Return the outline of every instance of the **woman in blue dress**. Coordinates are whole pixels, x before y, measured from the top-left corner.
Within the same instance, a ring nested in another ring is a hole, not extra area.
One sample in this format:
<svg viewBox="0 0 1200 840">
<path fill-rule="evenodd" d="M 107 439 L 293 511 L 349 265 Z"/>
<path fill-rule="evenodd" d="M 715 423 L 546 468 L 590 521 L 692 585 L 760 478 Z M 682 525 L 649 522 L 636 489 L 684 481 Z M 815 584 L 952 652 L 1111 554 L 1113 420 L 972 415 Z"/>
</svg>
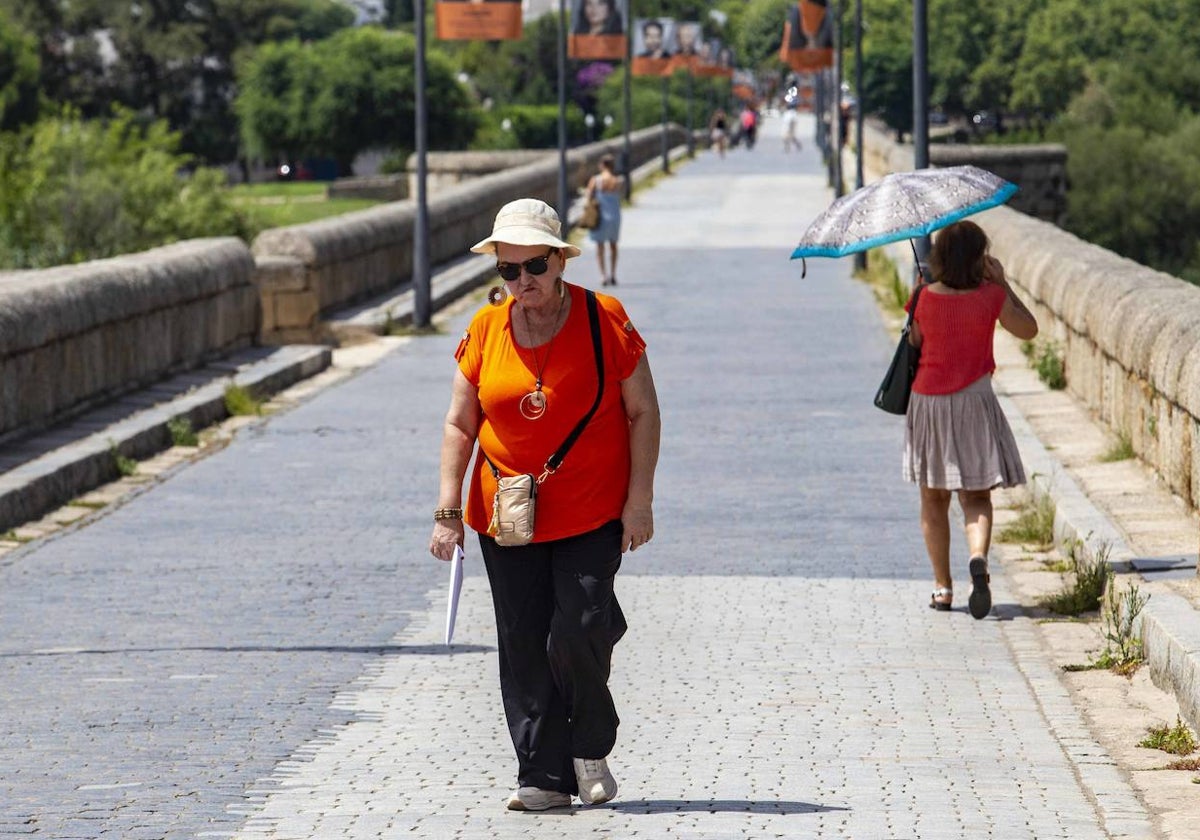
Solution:
<svg viewBox="0 0 1200 840">
<path fill-rule="evenodd" d="M 611 155 L 605 155 L 599 160 L 600 171 L 590 179 L 587 188 L 587 198 L 595 197 L 599 206 L 599 224 L 589 232 L 591 240 L 597 244 L 599 265 L 603 286 L 617 285 L 616 270 L 621 219 L 621 201 L 624 190 L 624 178 L 615 174 L 615 158 Z M 611 273 L 607 270 L 611 264 Z M 611 254 L 611 261 L 606 260 Z"/>
</svg>

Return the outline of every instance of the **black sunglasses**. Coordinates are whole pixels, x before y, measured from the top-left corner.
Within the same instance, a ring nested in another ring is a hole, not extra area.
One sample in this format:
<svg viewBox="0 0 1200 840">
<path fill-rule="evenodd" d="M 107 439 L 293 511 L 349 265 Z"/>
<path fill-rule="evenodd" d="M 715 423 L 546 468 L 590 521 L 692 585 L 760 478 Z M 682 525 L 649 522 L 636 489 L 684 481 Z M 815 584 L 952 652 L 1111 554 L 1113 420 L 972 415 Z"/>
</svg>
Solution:
<svg viewBox="0 0 1200 840">
<path fill-rule="evenodd" d="M 521 263 L 498 262 L 496 267 L 499 275 L 505 282 L 514 282 L 518 280 L 523 269 L 533 276 L 540 276 L 548 270 L 548 259 L 555 252 L 552 247 L 545 255 L 529 259 Z"/>
</svg>

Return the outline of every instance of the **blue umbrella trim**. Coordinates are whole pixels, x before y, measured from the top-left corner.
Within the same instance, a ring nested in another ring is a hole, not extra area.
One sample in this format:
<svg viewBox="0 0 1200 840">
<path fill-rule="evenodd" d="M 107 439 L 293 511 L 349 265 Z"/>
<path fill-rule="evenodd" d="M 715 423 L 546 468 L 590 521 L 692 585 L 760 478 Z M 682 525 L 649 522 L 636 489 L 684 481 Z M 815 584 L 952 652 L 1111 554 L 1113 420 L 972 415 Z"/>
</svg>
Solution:
<svg viewBox="0 0 1200 840">
<path fill-rule="evenodd" d="M 841 257 L 860 252 L 901 240 L 922 237 L 974 214 L 1005 203 L 1019 188 L 1013 183 L 1007 183 L 992 196 L 974 205 L 961 209 L 928 223 L 843 246 L 820 246 L 798 247 L 792 253 L 790 259 L 797 259 L 811 257 Z"/>
</svg>

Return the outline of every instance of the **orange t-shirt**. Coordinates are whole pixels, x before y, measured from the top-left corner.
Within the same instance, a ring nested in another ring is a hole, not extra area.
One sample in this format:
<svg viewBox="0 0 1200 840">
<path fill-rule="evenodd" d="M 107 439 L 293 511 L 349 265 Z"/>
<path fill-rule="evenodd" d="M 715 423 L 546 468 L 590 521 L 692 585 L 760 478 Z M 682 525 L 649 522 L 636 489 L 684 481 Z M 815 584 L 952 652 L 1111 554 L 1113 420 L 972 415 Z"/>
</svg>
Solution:
<svg viewBox="0 0 1200 840">
<path fill-rule="evenodd" d="M 566 322 L 551 342 L 536 348 L 542 371 L 546 410 L 536 421 L 525 418 L 518 407 L 522 398 L 534 390 L 537 366 L 534 350 L 517 346 L 511 328 L 513 299 L 501 306 L 484 306 L 472 319 L 455 353 L 460 370 L 477 389 L 483 413 L 477 441 L 502 475 L 541 474 L 544 464 L 594 403 L 598 385 L 593 347 L 584 289 L 566 283 L 572 304 Z M 630 470 L 629 426 L 619 384 L 632 374 L 646 346 L 617 299 L 596 293 L 604 357 L 605 381 L 602 402 L 558 470 L 539 485 L 533 542 L 551 541 L 588 532 L 621 515 L 627 494 Z M 463 518 L 476 531 L 485 534 L 490 523 L 496 480 L 481 453 L 476 454 Z"/>
</svg>

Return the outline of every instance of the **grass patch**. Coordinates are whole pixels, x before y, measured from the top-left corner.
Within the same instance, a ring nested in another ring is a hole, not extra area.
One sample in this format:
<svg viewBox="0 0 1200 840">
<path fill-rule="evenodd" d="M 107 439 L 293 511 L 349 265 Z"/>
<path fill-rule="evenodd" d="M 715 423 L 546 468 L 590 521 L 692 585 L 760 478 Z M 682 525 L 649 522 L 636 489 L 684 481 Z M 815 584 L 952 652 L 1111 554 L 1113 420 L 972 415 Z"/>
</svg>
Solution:
<svg viewBox="0 0 1200 840">
<path fill-rule="evenodd" d="M 110 441 L 109 451 L 116 469 L 119 474 L 123 477 L 128 477 L 134 475 L 137 470 L 138 462 L 134 459 L 125 456 L 120 453 L 115 441 Z"/>
<path fill-rule="evenodd" d="M 18 535 L 15 530 L 11 529 L 0 535 L 0 540 L 10 542 L 14 542 L 24 544 L 32 541 L 35 538 Z"/>
<path fill-rule="evenodd" d="M 224 391 L 224 404 L 229 416 L 254 416 L 261 415 L 264 401 L 256 397 L 254 393 L 246 387 L 234 384 L 230 384 Z"/>
<path fill-rule="evenodd" d="M 1100 462 L 1109 463 L 1132 459 L 1135 455 L 1132 445 L 1130 435 L 1124 431 L 1117 432 L 1117 439 L 1099 458 Z"/>
<path fill-rule="evenodd" d="M 438 326 L 433 324 L 423 327 L 417 327 L 411 324 L 397 324 L 385 323 L 384 334 L 389 336 L 408 337 L 417 337 L 443 334 L 445 331 Z"/>
<path fill-rule="evenodd" d="M 317 181 L 279 181 L 248 184 L 239 184 L 229 188 L 229 195 L 236 201 L 258 200 L 307 196 L 319 196 L 323 198 L 327 191 L 327 182 Z"/>
<path fill-rule="evenodd" d="M 1065 559 L 1059 559 L 1049 560 L 1049 559 L 1041 561 L 1046 570 L 1059 573 L 1064 574 L 1072 570 L 1072 565 L 1070 561 Z"/>
<path fill-rule="evenodd" d="M 1173 761 L 1166 765 L 1166 769 L 1175 770 L 1200 771 L 1200 758 L 1187 758 Z M 1193 780 L 1194 783 L 1199 780 Z"/>
<path fill-rule="evenodd" d="M 167 426 L 174 446 L 195 447 L 199 446 L 199 439 L 189 418 L 184 417 L 177 417 L 168 421 Z"/>
<path fill-rule="evenodd" d="M 1061 390 L 1066 387 L 1065 364 L 1060 346 L 1054 341 L 1041 341 L 1033 345 L 1031 350 L 1027 354 L 1031 366 L 1036 372 L 1040 380 L 1049 388 L 1053 390 Z"/>
<path fill-rule="evenodd" d="M 1172 726 L 1165 724 L 1149 728 L 1147 737 L 1136 745 L 1140 747 L 1160 750 L 1171 754 L 1183 756 L 1189 755 L 1196 750 L 1196 739 L 1177 715 L 1176 724 Z"/>
<path fill-rule="evenodd" d="M 1054 540 L 1053 527 L 1056 509 L 1053 499 L 1048 494 L 1026 502 L 1022 507 L 1016 520 L 999 531 L 997 540 L 1003 542 L 1029 544 L 1044 548 L 1052 545 Z"/>
<path fill-rule="evenodd" d="M 305 223 L 364 209 L 377 205 L 379 202 L 363 199 L 327 199 L 316 201 L 298 201 L 288 200 L 275 204 L 247 203 L 239 204 L 238 208 L 245 214 L 252 229 L 256 231 Z"/>
<path fill-rule="evenodd" d="M 1070 549 L 1073 577 L 1065 581 L 1062 590 L 1039 599 L 1039 605 L 1056 614 L 1073 616 L 1099 609 L 1101 598 L 1112 575 L 1108 562 L 1109 546 L 1102 547 L 1093 560 L 1085 557 L 1077 541 Z"/>
<path fill-rule="evenodd" d="M 911 293 L 909 286 L 902 281 L 896 264 L 878 248 L 867 252 L 867 262 L 865 271 L 856 272 L 856 276 L 871 286 L 881 306 L 890 314 L 897 317 L 904 316 L 904 306 L 907 302 Z"/>
</svg>

